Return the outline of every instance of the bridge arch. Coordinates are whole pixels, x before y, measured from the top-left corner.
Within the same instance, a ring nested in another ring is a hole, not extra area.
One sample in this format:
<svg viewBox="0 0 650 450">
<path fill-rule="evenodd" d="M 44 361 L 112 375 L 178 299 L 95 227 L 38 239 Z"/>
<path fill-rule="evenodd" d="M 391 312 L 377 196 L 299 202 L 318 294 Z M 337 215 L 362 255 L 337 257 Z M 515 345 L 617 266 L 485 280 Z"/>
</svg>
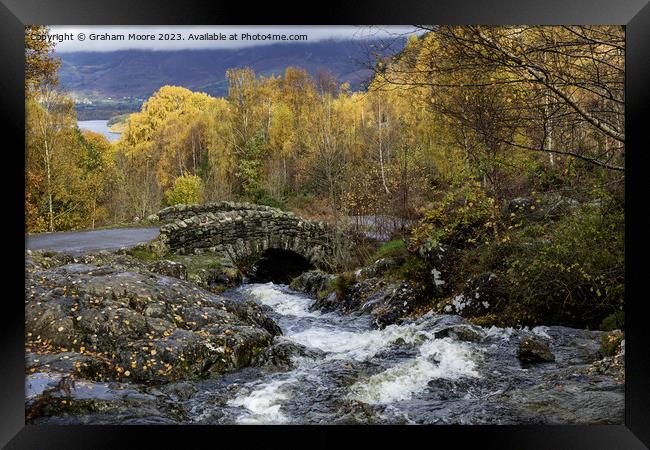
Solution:
<svg viewBox="0 0 650 450">
<path fill-rule="evenodd" d="M 159 240 L 170 251 L 182 254 L 216 253 L 228 258 L 235 264 L 271 249 L 290 251 L 302 256 L 313 266 L 322 266 L 327 256 L 331 254 L 331 230 L 325 223 L 306 220 L 298 217 L 291 213 L 274 208 L 243 204 L 230 204 L 225 210 L 222 203 L 211 210 L 202 204 L 201 212 L 182 215 L 167 210 L 167 215 L 179 218 L 161 226 Z M 183 209 L 187 211 L 187 205 Z"/>
</svg>

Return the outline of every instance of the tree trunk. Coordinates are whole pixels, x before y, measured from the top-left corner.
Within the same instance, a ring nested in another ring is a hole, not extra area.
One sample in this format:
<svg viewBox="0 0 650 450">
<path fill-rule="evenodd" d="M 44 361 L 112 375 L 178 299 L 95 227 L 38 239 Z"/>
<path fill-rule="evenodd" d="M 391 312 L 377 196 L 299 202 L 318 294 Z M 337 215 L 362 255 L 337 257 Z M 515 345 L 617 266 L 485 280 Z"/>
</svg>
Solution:
<svg viewBox="0 0 650 450">
<path fill-rule="evenodd" d="M 387 195 L 390 195 L 390 192 L 387 186 L 385 174 L 384 162 L 383 147 L 382 125 L 381 118 L 381 103 L 382 102 L 378 101 L 378 112 L 377 116 L 378 136 L 378 143 L 380 162 L 380 167 L 382 182 L 385 191 Z"/>
</svg>

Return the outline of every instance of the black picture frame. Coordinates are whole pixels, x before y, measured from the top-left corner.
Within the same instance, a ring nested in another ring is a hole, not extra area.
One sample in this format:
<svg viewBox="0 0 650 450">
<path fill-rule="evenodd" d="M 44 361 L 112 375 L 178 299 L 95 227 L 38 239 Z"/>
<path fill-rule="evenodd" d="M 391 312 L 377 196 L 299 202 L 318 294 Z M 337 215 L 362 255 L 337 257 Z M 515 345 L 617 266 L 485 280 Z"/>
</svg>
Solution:
<svg viewBox="0 0 650 450">
<path fill-rule="evenodd" d="M 124 448 L 143 438 L 140 448 L 185 446 L 197 438 L 218 447 L 226 445 L 247 448 L 275 446 L 290 447 L 303 440 L 300 446 L 341 446 L 355 436 L 367 448 L 394 441 L 393 445 L 416 445 L 415 438 L 429 446 L 474 444 L 482 448 L 544 448 L 635 449 L 650 446 L 650 351 L 647 321 L 642 309 L 646 299 L 643 239 L 648 230 L 643 199 L 647 186 L 644 170 L 648 165 L 649 133 L 643 118 L 650 102 L 650 6 L 647 0 L 535 0 L 447 0 L 425 3 L 414 0 L 346 2 L 336 1 L 296 4 L 269 2 L 265 4 L 200 0 L 177 2 L 111 0 L 1 0 L 0 9 L 0 90 L 5 161 L 3 173 L 4 245 L 10 247 L 5 254 L 5 262 L 0 333 L 1 347 L 0 374 L 0 444 L 10 448 Z M 20 167 L 24 162 L 24 24 L 66 25 L 257 24 L 269 22 L 284 24 L 404 24 L 421 23 L 464 24 L 626 24 L 626 116 L 627 156 L 626 172 L 626 370 L 625 425 L 597 426 L 443 426 L 431 427 L 355 426 L 263 427 L 221 426 L 217 427 L 165 426 L 153 427 L 79 426 L 25 426 L 24 409 L 24 275 L 22 262 L 24 257 L 24 179 Z"/>
</svg>

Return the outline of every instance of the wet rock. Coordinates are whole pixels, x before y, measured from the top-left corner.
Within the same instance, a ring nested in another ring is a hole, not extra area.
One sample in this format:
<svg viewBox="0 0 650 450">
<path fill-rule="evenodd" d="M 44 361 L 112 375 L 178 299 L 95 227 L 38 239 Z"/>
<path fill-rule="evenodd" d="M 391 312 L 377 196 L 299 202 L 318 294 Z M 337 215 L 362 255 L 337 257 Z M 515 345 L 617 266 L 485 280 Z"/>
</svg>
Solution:
<svg viewBox="0 0 650 450">
<path fill-rule="evenodd" d="M 450 287 L 447 281 L 453 265 L 454 253 L 450 247 L 430 239 L 427 239 L 417 250 L 418 254 L 426 263 L 429 271 L 431 284 L 440 296 L 448 293 Z"/>
<path fill-rule="evenodd" d="M 151 271 L 159 274 L 176 278 L 183 280 L 187 280 L 187 271 L 186 267 L 182 264 L 173 261 L 165 260 L 161 260 L 153 263 L 148 266 Z"/>
<path fill-rule="evenodd" d="M 448 313 L 459 314 L 465 317 L 471 317 L 486 314 L 496 308 L 502 300 L 503 296 L 500 288 L 498 276 L 488 271 L 468 280 L 462 292 L 453 297 L 449 301 L 444 307 L 443 312 Z"/>
<path fill-rule="evenodd" d="M 404 258 L 386 257 L 387 258 L 382 258 L 376 261 L 370 265 L 362 268 L 358 270 L 357 275 L 361 278 L 372 278 L 377 277 L 392 269 L 394 269 L 398 267 L 404 262 Z"/>
<path fill-rule="evenodd" d="M 26 422 L 34 424 L 178 424 L 188 421 L 185 414 L 172 398 L 164 394 L 154 395 L 148 392 L 146 387 L 140 385 L 120 383 L 108 383 L 77 380 L 72 377 L 54 373 L 39 373 L 27 376 Z M 39 391 L 34 391 L 35 386 Z"/>
<path fill-rule="evenodd" d="M 352 282 L 345 290 L 342 296 L 337 296 L 335 309 L 347 314 L 348 313 L 362 311 L 367 308 L 368 301 L 376 296 L 383 300 L 385 293 L 382 289 L 386 284 L 384 280 L 377 278 L 368 279 Z"/>
<path fill-rule="evenodd" d="M 372 313 L 372 311 L 383 306 L 386 299 L 393 291 L 399 287 L 399 283 L 395 282 L 390 284 L 381 279 L 373 278 L 364 281 L 368 284 L 368 287 L 362 291 L 363 296 L 360 300 L 361 304 L 359 311 L 363 313 Z"/>
<path fill-rule="evenodd" d="M 375 424 L 380 422 L 379 418 L 376 414 L 373 407 L 362 402 L 351 400 L 341 402 L 340 410 L 340 416 L 334 420 L 333 424 L 338 425 L 348 425 L 371 424 Z"/>
<path fill-rule="evenodd" d="M 624 420 L 624 384 L 607 376 L 591 374 L 585 366 L 571 366 L 551 370 L 533 384 L 514 384 L 501 395 L 497 396 L 501 409 L 507 411 L 512 418 L 510 423 L 520 423 L 524 422 L 542 424 L 622 424 Z"/>
<path fill-rule="evenodd" d="M 290 341 L 281 339 L 277 341 L 263 352 L 258 355 L 253 364 L 253 365 L 273 370 L 288 370 L 295 367 L 293 360 L 298 357 L 315 358 L 323 357 L 323 352 L 314 349 L 310 349 L 300 344 Z"/>
<path fill-rule="evenodd" d="M 331 284 L 335 277 L 334 275 L 326 273 L 320 270 L 311 270 L 303 273 L 292 281 L 290 285 L 291 288 L 297 291 L 302 292 L 312 297 L 317 297 L 321 296 L 323 292 L 331 291 Z"/>
<path fill-rule="evenodd" d="M 555 357 L 551 351 L 550 351 L 548 343 L 542 341 L 531 337 L 526 337 L 520 342 L 517 354 L 518 358 L 524 363 L 531 364 L 546 362 L 551 362 L 555 361 Z"/>
<path fill-rule="evenodd" d="M 427 388 L 430 393 L 431 397 L 439 401 L 445 402 L 454 399 L 458 399 L 466 396 L 468 391 L 470 390 L 474 383 L 469 379 L 463 379 L 453 380 L 442 378 L 437 378 L 427 382 Z"/>
<path fill-rule="evenodd" d="M 310 305 L 309 310 L 311 311 L 315 311 L 330 312 L 338 310 L 342 308 L 342 305 L 338 298 L 337 293 L 333 291 L 325 295 L 319 297 Z"/>
<path fill-rule="evenodd" d="M 198 388 L 192 384 L 188 382 L 180 382 L 168 384 L 162 387 L 162 390 L 170 396 L 174 400 L 178 400 L 183 401 L 187 400 L 191 397 L 198 392 Z"/>
<path fill-rule="evenodd" d="M 402 282 L 394 289 L 387 294 L 381 301 L 381 305 L 376 308 L 372 311 L 373 321 L 373 325 L 380 329 L 392 324 L 398 323 L 401 318 L 411 313 L 418 307 L 426 303 L 426 293 L 424 288 L 418 285 L 406 282 Z"/>
<path fill-rule="evenodd" d="M 384 306 L 387 296 L 400 285 L 396 283 L 388 286 L 385 281 L 379 278 L 370 278 L 353 282 L 341 292 L 334 291 L 332 287 L 325 291 L 320 291 L 316 299 L 309 308 L 312 311 L 316 311 L 329 312 L 338 311 L 345 314 L 356 313 L 370 313 L 380 306 Z"/>
<path fill-rule="evenodd" d="M 237 301 L 211 294 L 185 281 L 148 272 L 130 272 L 107 266 L 74 263 L 46 269 L 31 269 L 26 271 L 26 322 L 27 344 L 34 354 L 73 351 L 95 359 L 85 361 L 76 371 L 91 379 L 104 380 L 136 380 L 157 382 L 210 377 L 246 366 L 261 352 L 272 343 L 273 336 L 281 334 L 279 327 L 254 303 Z"/>
<path fill-rule="evenodd" d="M 200 269 L 188 276 L 188 279 L 200 287 L 211 292 L 219 293 L 229 288 L 241 284 L 242 280 L 242 274 L 237 269 L 225 267 L 218 267 L 220 268 Z"/>
<path fill-rule="evenodd" d="M 425 287 L 415 283 L 406 282 L 388 283 L 385 279 L 377 278 L 358 279 L 345 287 L 344 292 L 336 292 L 333 285 L 336 277 L 319 271 L 311 271 L 303 274 L 294 280 L 291 287 L 316 298 L 309 309 L 313 311 L 331 312 L 336 311 L 346 314 L 371 314 L 373 318 L 373 326 L 381 329 L 391 324 L 397 323 L 420 307 L 427 305 L 429 298 Z"/>
<path fill-rule="evenodd" d="M 474 342 L 480 342 L 485 336 L 485 332 L 479 327 L 468 324 L 460 324 L 458 325 L 454 325 L 435 332 L 435 337 L 438 338 L 450 337 L 459 341 Z"/>
</svg>

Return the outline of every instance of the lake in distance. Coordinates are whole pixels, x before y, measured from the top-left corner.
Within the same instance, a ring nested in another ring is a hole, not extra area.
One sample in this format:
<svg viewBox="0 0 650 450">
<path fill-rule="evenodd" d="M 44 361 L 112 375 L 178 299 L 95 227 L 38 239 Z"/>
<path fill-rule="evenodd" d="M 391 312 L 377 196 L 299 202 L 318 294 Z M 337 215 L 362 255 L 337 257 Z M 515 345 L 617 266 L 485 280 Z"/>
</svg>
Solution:
<svg viewBox="0 0 650 450">
<path fill-rule="evenodd" d="M 114 142 L 118 140 L 120 136 L 120 133 L 111 132 L 107 124 L 108 120 L 86 120 L 84 121 L 78 121 L 78 126 L 81 130 L 85 130 L 90 131 L 104 135 L 110 142 Z"/>
</svg>

